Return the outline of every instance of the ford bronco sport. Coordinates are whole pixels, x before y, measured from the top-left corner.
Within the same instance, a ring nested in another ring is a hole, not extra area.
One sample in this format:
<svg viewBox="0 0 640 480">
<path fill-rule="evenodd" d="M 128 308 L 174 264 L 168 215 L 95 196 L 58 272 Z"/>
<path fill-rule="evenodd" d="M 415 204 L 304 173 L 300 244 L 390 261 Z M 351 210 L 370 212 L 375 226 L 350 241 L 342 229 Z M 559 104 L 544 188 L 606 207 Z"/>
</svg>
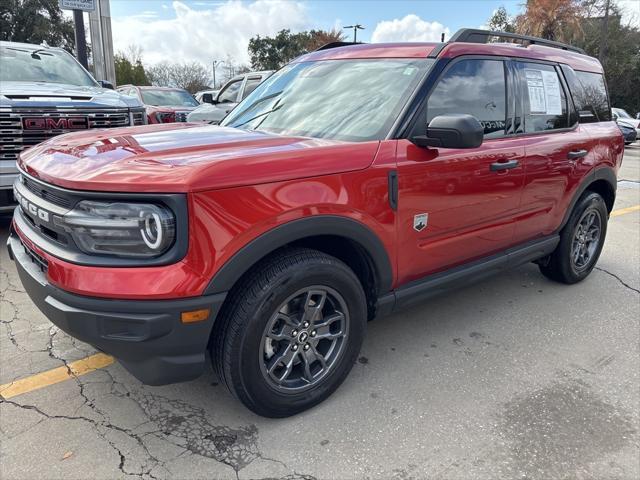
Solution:
<svg viewBox="0 0 640 480">
<path fill-rule="evenodd" d="M 257 414 L 279 418 L 301 412 L 328 397 L 348 375 L 361 348 L 367 320 L 413 304 L 450 287 L 526 262 L 536 261 L 545 277 L 571 285 L 590 274 L 601 252 L 616 191 L 616 175 L 623 156 L 623 140 L 612 116 L 600 62 L 567 45 L 503 33 L 462 30 L 446 43 L 330 45 L 294 60 L 259 86 L 220 125 L 164 124 L 62 135 L 21 153 L 15 191 L 18 202 L 8 243 L 24 287 L 38 307 L 65 332 L 115 356 L 139 380 L 154 385 L 197 378 L 204 370 L 208 351 L 217 374 L 236 397 Z"/>
</svg>

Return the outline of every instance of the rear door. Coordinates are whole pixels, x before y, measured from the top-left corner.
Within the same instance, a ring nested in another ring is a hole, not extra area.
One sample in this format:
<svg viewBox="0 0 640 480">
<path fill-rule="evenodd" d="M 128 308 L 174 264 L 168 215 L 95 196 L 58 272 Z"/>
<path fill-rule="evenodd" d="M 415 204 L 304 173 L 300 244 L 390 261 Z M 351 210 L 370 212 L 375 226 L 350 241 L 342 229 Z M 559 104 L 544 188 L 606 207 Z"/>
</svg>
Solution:
<svg viewBox="0 0 640 480">
<path fill-rule="evenodd" d="M 515 221 L 518 214 L 524 177 L 522 162 L 524 158 L 524 140 L 516 136 L 513 128 L 514 106 L 510 73 L 502 59 L 466 57 L 454 60 L 446 68 L 427 97 L 423 112 L 419 114 L 417 129 L 425 130 L 428 123 L 437 115 L 462 113 L 474 115 L 485 127 L 484 142 L 478 149 L 419 148 L 408 140 L 398 140 L 398 260 L 399 283 L 404 283 L 444 269 L 501 251 L 512 245 Z"/>
<path fill-rule="evenodd" d="M 521 97 L 526 159 L 524 163 L 525 180 L 522 196 L 522 213 L 516 226 L 515 241 L 522 242 L 553 233 L 561 223 L 567 208 L 570 194 L 593 164 L 593 151 L 591 139 L 588 133 L 580 124 L 563 75 L 559 66 L 547 62 L 515 62 L 522 93 Z"/>
</svg>

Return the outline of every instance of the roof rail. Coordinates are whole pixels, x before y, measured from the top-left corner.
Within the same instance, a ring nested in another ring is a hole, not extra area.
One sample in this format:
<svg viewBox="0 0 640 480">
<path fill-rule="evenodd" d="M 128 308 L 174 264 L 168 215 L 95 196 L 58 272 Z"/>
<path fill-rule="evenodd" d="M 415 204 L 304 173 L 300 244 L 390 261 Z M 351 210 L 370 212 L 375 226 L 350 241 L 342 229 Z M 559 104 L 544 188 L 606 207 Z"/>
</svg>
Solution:
<svg viewBox="0 0 640 480">
<path fill-rule="evenodd" d="M 315 50 L 313 51 L 319 51 L 326 50 L 334 48 L 346 46 L 357 45 L 362 44 L 362 42 L 351 42 L 338 41 L 334 42 L 331 42 L 324 45 L 323 45 Z"/>
<path fill-rule="evenodd" d="M 459 30 L 451 37 L 447 43 L 457 42 L 472 43 L 490 43 L 489 38 L 494 37 L 505 39 L 519 40 L 528 43 L 529 45 L 534 44 L 571 51 L 583 54 L 587 54 L 583 49 L 559 42 L 544 39 L 537 37 L 529 36 L 506 32 L 484 30 L 478 29 L 464 28 Z"/>
</svg>

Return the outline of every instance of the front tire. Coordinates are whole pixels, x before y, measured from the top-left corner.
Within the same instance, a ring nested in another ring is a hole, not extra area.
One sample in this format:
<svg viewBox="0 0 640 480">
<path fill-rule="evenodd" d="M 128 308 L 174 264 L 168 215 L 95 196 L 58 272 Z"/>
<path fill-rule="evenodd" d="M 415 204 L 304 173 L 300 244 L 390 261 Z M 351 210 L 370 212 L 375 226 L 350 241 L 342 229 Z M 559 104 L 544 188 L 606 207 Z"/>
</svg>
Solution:
<svg viewBox="0 0 640 480">
<path fill-rule="evenodd" d="M 608 216 L 608 211 L 604 200 L 598 193 L 587 191 L 582 196 L 577 203 L 567 223 L 560 234 L 560 242 L 555 250 L 548 259 L 539 263 L 540 271 L 547 277 L 555 281 L 567 284 L 573 284 L 581 281 L 591 273 L 601 253 L 606 236 Z"/>
<path fill-rule="evenodd" d="M 215 370 L 232 393 L 255 413 L 268 417 L 287 417 L 303 411 L 321 402 L 334 392 L 347 376 L 356 360 L 364 337 L 367 315 L 365 294 L 357 277 L 349 267 L 339 260 L 316 250 L 296 248 L 281 251 L 262 262 L 233 289 L 218 320 L 213 339 L 211 356 Z"/>
</svg>

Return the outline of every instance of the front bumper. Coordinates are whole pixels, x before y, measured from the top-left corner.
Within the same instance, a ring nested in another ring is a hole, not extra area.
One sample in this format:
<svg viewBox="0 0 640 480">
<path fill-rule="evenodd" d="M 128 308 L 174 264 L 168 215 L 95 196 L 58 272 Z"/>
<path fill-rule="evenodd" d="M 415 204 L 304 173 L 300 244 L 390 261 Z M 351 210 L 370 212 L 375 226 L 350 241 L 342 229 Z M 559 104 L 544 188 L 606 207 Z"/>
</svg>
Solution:
<svg viewBox="0 0 640 480">
<path fill-rule="evenodd" d="M 145 384 L 160 385 L 194 379 L 201 375 L 205 368 L 207 346 L 214 322 L 225 298 L 226 293 L 175 300 L 110 300 L 76 295 L 59 289 L 47 281 L 42 258 L 24 246 L 16 233 L 12 231 L 7 242 L 10 256 L 15 262 L 19 276 L 27 293 L 39 309 L 57 326 L 70 335 L 116 357 L 127 370 Z M 211 312 L 207 320 L 188 324 L 181 323 L 181 312 L 196 310 L 209 308 Z"/>
<path fill-rule="evenodd" d="M 0 214 L 7 213 L 12 213 L 17 204 L 14 198 L 13 191 L 13 183 L 19 174 L 13 172 L 14 168 L 6 168 L 1 164 L 7 161 L 0 161 Z M 11 173 L 6 173 L 7 171 L 11 171 Z"/>
</svg>

